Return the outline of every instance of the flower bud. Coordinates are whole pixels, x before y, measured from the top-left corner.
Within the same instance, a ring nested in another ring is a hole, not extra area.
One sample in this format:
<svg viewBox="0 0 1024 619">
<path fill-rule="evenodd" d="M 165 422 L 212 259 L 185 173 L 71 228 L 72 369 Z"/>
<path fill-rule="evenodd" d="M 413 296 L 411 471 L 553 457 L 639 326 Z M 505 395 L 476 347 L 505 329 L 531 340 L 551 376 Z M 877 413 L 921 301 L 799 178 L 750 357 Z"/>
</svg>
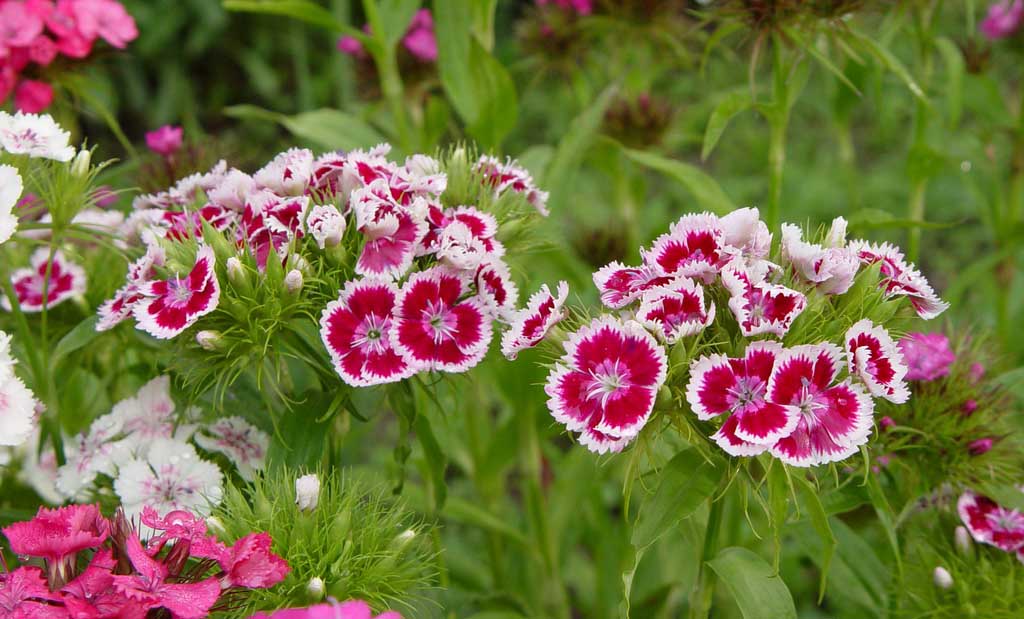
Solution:
<svg viewBox="0 0 1024 619">
<path fill-rule="evenodd" d="M 312 511 L 317 507 L 319 499 L 320 487 L 320 482 L 316 474 L 307 474 L 296 479 L 295 483 L 296 503 L 301 511 Z"/>
<path fill-rule="evenodd" d="M 978 406 L 977 400 L 973 399 L 967 399 L 961 406 L 961 411 L 965 416 L 969 416 L 977 410 Z"/>
<path fill-rule="evenodd" d="M 950 589 L 954 583 L 952 576 L 945 568 L 939 566 L 934 569 L 933 576 L 933 581 L 936 586 L 942 589 Z"/>
<path fill-rule="evenodd" d="M 205 522 L 209 530 L 222 534 L 227 532 L 221 520 L 215 516 L 209 516 L 205 518 Z"/>
<path fill-rule="evenodd" d="M 955 547 L 963 554 L 968 554 L 971 549 L 972 543 L 970 535 L 965 526 L 956 526 L 955 533 Z"/>
<path fill-rule="evenodd" d="M 236 286 L 242 286 L 248 283 L 244 266 L 237 257 L 231 257 L 226 262 L 226 270 L 230 282 Z"/>
<path fill-rule="evenodd" d="M 323 599 L 326 587 L 324 581 L 319 577 L 313 577 L 308 583 L 306 589 L 307 596 L 310 600 L 315 602 Z"/>
<path fill-rule="evenodd" d="M 218 331 L 208 330 L 202 330 L 196 334 L 196 341 L 200 347 L 207 351 L 213 352 L 222 349 L 222 336 Z"/>
<path fill-rule="evenodd" d="M 889 416 L 883 416 L 879 421 L 879 425 L 882 430 L 885 430 L 892 427 L 896 425 L 895 421 Z"/>
<path fill-rule="evenodd" d="M 91 161 L 91 151 L 83 148 L 76 156 L 71 165 L 71 171 L 72 175 L 81 178 L 85 177 L 89 172 Z"/>
<path fill-rule="evenodd" d="M 397 535 L 392 542 L 391 546 L 396 552 L 401 553 L 405 548 L 416 536 L 416 531 L 410 528 Z"/>
<path fill-rule="evenodd" d="M 981 380 L 985 373 L 985 368 L 983 364 L 976 362 L 970 366 L 969 372 L 969 376 L 972 382 L 976 384 Z"/>
<path fill-rule="evenodd" d="M 991 450 L 994 444 L 994 439 L 985 437 L 987 438 L 978 439 L 969 443 L 968 448 L 969 451 L 972 456 L 979 456 L 984 454 Z"/>
<path fill-rule="evenodd" d="M 292 269 L 285 277 L 284 282 L 285 287 L 288 293 L 292 295 L 296 295 L 301 291 L 303 284 L 303 277 L 302 272 L 296 269 Z"/>
</svg>

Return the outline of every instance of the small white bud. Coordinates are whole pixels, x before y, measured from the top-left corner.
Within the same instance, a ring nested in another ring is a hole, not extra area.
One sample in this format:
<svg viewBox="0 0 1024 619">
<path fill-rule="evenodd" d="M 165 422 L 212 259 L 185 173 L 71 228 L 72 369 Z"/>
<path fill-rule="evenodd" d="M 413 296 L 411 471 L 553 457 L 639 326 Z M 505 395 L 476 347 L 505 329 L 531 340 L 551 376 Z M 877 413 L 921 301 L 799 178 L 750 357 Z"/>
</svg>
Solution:
<svg viewBox="0 0 1024 619">
<path fill-rule="evenodd" d="M 296 504 L 301 511 L 312 511 L 318 506 L 320 487 L 320 482 L 316 474 L 308 474 L 297 478 L 295 482 Z"/>
<path fill-rule="evenodd" d="M 221 521 L 215 516 L 209 516 L 205 518 L 205 522 L 208 528 L 208 529 L 222 533 L 226 533 L 225 527 Z"/>
<path fill-rule="evenodd" d="M 287 273 L 284 280 L 284 285 L 289 294 L 296 295 L 301 291 L 303 284 L 303 277 L 302 272 L 297 269 L 293 269 Z"/>
<path fill-rule="evenodd" d="M 320 577 L 313 577 L 308 583 L 306 589 L 308 597 L 313 601 L 320 601 L 323 597 L 325 593 L 325 583 Z"/>
<path fill-rule="evenodd" d="M 202 330 L 196 334 L 196 341 L 201 348 L 208 351 L 215 351 L 220 349 L 220 345 L 222 341 L 222 337 L 219 332 L 211 330 Z"/>
<path fill-rule="evenodd" d="M 246 277 L 245 268 L 238 257 L 229 257 L 226 263 L 226 270 L 230 281 L 234 284 L 238 285 L 244 282 Z"/>
<path fill-rule="evenodd" d="M 416 537 L 416 531 L 410 528 L 397 535 L 392 542 L 391 547 L 399 553 Z"/>
<path fill-rule="evenodd" d="M 87 149 L 81 149 L 71 164 L 71 174 L 77 177 L 85 177 L 90 169 L 91 159 L 91 151 Z"/>
<path fill-rule="evenodd" d="M 933 575 L 934 584 L 941 589 L 950 589 L 953 585 L 954 581 L 950 573 L 944 568 L 940 566 L 935 568 Z"/>
<path fill-rule="evenodd" d="M 956 526 L 955 533 L 955 547 L 963 554 L 967 554 L 970 552 L 972 545 L 971 537 L 965 526 Z"/>
</svg>

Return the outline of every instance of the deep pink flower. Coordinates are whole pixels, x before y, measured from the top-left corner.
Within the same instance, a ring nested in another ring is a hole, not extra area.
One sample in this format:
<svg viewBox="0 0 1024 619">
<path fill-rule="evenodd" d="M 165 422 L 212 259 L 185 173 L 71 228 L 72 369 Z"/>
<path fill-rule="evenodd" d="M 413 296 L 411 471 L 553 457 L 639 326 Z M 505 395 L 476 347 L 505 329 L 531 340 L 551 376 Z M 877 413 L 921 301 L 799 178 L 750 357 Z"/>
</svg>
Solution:
<svg viewBox="0 0 1024 619">
<path fill-rule="evenodd" d="M 778 357 L 767 388 L 767 400 L 786 407 L 798 416 L 797 426 L 789 435 L 779 440 L 771 449 L 771 453 L 788 464 L 802 467 L 840 461 L 857 452 L 860 445 L 865 444 L 872 429 L 873 401 L 863 389 L 847 380 L 838 384 L 833 384 L 841 367 L 842 353 L 838 347 L 827 343 L 813 345 L 804 345 L 785 350 Z"/>
<path fill-rule="evenodd" d="M 16 269 L 11 276 L 11 282 L 17 296 L 21 311 L 29 313 L 40 312 L 44 307 L 51 308 L 77 295 L 84 294 L 86 287 L 86 274 L 82 267 L 67 260 L 61 251 L 56 251 L 51 262 L 49 248 L 43 247 L 36 250 L 30 258 L 31 268 Z M 0 300 L 0 306 L 9 312 L 12 308 L 9 299 L 4 295 Z"/>
<path fill-rule="evenodd" d="M 399 613 L 392 611 L 388 611 L 375 616 L 369 605 L 361 601 L 348 601 L 341 603 L 325 603 L 303 608 L 284 609 L 275 611 L 269 614 L 259 613 L 249 619 L 403 619 Z"/>
<path fill-rule="evenodd" d="M 53 62 L 59 52 L 56 43 L 48 36 L 43 34 L 36 37 L 30 45 L 28 51 L 30 60 L 34 63 L 43 66 L 47 66 Z"/>
<path fill-rule="evenodd" d="M 396 279 L 402 276 L 411 266 L 420 242 L 428 231 L 427 222 L 393 199 L 390 187 L 386 181 L 379 179 L 352 193 L 350 202 L 356 216 L 356 225 L 366 240 L 356 265 L 356 272 L 361 275 L 372 276 L 384 276 Z"/>
<path fill-rule="evenodd" d="M 567 12 L 574 12 L 580 15 L 588 15 L 592 13 L 593 7 L 592 0 L 536 0 L 537 4 L 542 6 L 549 5 L 554 5 Z"/>
<path fill-rule="evenodd" d="M 724 232 L 717 217 L 710 213 L 686 214 L 671 226 L 669 232 L 656 239 L 649 250 L 641 250 L 646 264 L 656 267 L 662 275 L 673 277 L 680 276 L 699 278 L 710 281 L 716 273 L 721 261 L 723 261 Z"/>
<path fill-rule="evenodd" d="M 978 362 L 973 362 L 970 367 L 968 374 L 970 378 L 972 383 L 977 383 L 981 380 L 985 373 L 985 366 Z"/>
<path fill-rule="evenodd" d="M 507 191 L 523 194 L 531 205 L 543 216 L 548 216 L 549 212 L 547 208 L 548 193 L 537 188 L 532 177 L 528 171 L 510 158 L 503 163 L 494 157 L 484 155 L 480 158 L 473 169 L 484 177 L 482 181 L 494 187 L 495 197 L 499 198 Z"/>
<path fill-rule="evenodd" d="M 223 587 L 269 588 L 283 580 L 290 570 L 287 561 L 270 551 L 272 539 L 266 532 L 250 534 L 238 540 L 229 550 L 220 565 L 225 573 Z"/>
<path fill-rule="evenodd" d="M 468 291 L 468 285 L 461 275 L 440 266 L 413 274 L 402 288 L 396 301 L 394 315 L 395 325 L 390 334 L 392 344 L 410 366 L 417 369 L 463 372 L 478 364 L 486 354 L 492 335 L 491 323 L 485 305 L 476 297 L 465 298 Z"/>
<path fill-rule="evenodd" d="M 879 421 L 879 426 L 883 431 L 895 426 L 896 424 L 895 420 L 889 416 L 883 416 Z"/>
<path fill-rule="evenodd" d="M 99 37 L 106 41 L 115 48 L 122 49 L 126 47 L 128 43 L 138 37 L 138 31 L 135 21 L 127 12 L 121 3 L 115 0 L 79 0 L 75 5 L 75 11 L 79 31 L 87 38 L 92 39 Z"/>
<path fill-rule="evenodd" d="M 592 276 L 595 284 L 600 293 L 601 301 L 608 307 L 612 309 L 620 309 L 634 302 L 647 290 L 670 283 L 674 279 L 661 273 L 657 268 L 647 265 L 636 267 L 629 267 L 617 262 L 613 262 L 596 271 Z"/>
<path fill-rule="evenodd" d="M 630 440 L 635 437 L 646 423 L 653 409 L 658 391 L 666 378 L 667 362 L 665 351 L 650 334 L 635 322 L 625 323 L 603 316 L 570 336 L 565 344 L 565 356 L 552 368 L 544 390 L 549 397 L 547 404 L 552 416 L 570 431 L 581 433 L 580 442 L 595 452 L 618 451 Z"/>
<path fill-rule="evenodd" d="M 350 36 L 343 36 L 338 39 L 336 46 L 338 51 L 354 57 L 363 57 L 366 55 L 362 43 L 354 37 Z"/>
<path fill-rule="evenodd" d="M 27 113 L 38 113 L 48 108 L 52 102 L 54 97 L 53 89 L 48 83 L 36 80 L 22 80 L 17 87 L 15 94 L 15 106 L 21 111 Z"/>
<path fill-rule="evenodd" d="M 734 359 L 721 355 L 704 356 L 692 363 L 686 397 L 698 419 L 708 420 L 723 414 L 727 416 L 722 426 L 712 437 L 727 453 L 736 456 L 751 456 L 761 453 L 794 430 L 799 420 L 799 413 L 792 408 L 771 402 L 767 398 L 768 383 L 777 360 L 783 350 L 781 344 L 769 341 L 760 341 L 749 344 L 742 358 Z"/>
<path fill-rule="evenodd" d="M 183 510 L 172 510 L 162 517 L 151 506 L 144 506 L 140 518 L 141 523 L 156 532 L 147 542 L 149 553 L 154 554 L 164 547 L 167 542 L 174 541 L 174 545 L 187 543 L 190 556 L 223 562 L 227 560 L 229 555 L 229 548 L 207 533 L 206 523 L 202 518 Z"/>
<path fill-rule="evenodd" d="M 952 365 L 957 357 L 950 347 L 948 338 L 940 333 L 918 333 L 909 334 L 898 343 L 899 348 L 902 353 L 908 368 L 906 379 L 913 381 L 931 381 L 948 375 Z"/>
<path fill-rule="evenodd" d="M 406 33 L 402 39 L 403 45 L 414 57 L 423 62 L 436 62 L 438 55 L 437 43 L 432 16 L 429 9 L 419 9 L 415 15 Z"/>
<path fill-rule="evenodd" d="M 183 137 L 183 128 L 179 126 L 165 125 L 157 129 L 146 133 L 145 138 L 147 146 L 150 150 L 165 157 L 172 155 L 182 147 Z"/>
<path fill-rule="evenodd" d="M 478 296 L 491 312 L 492 316 L 507 318 L 515 313 L 515 308 L 519 295 L 518 288 L 512 280 L 507 265 L 499 258 L 492 255 L 485 259 L 476 272 L 475 281 Z"/>
<path fill-rule="evenodd" d="M 785 335 L 796 318 L 806 307 L 807 301 L 803 294 L 783 286 L 754 281 L 749 273 L 730 267 L 721 272 L 722 282 L 730 294 L 729 308 L 739 324 L 742 334 L 747 337 L 767 333 L 771 333 L 781 337 Z"/>
<path fill-rule="evenodd" d="M 1011 36 L 1019 29 L 1024 21 L 1024 0 L 1000 0 L 989 7 L 986 17 L 980 24 L 980 28 L 984 35 L 991 39 L 998 39 Z"/>
<path fill-rule="evenodd" d="M 183 583 L 167 582 L 170 575 L 167 566 L 149 555 L 142 546 L 137 536 L 133 533 L 126 538 L 125 551 L 136 572 L 130 575 L 114 575 L 113 587 L 118 593 L 148 609 L 165 608 L 177 619 L 203 619 L 220 596 L 222 586 L 214 576 L 195 583 Z"/>
<path fill-rule="evenodd" d="M 58 562 L 85 549 L 95 548 L 103 543 L 109 532 L 108 522 L 100 513 L 97 505 L 72 505 L 54 509 L 40 508 L 33 520 L 15 523 L 2 530 L 9 542 L 11 550 L 16 554 L 44 558 L 50 562 Z"/>
<path fill-rule="evenodd" d="M 0 574 L 0 615 L 6 619 L 63 619 L 68 617 L 64 608 L 46 602 L 60 602 L 61 596 L 51 592 L 41 570 L 35 567 L 19 567 L 13 571 Z"/>
<path fill-rule="evenodd" d="M 849 246 L 855 251 L 863 264 L 881 263 L 880 272 L 882 277 L 879 287 L 884 288 L 887 298 L 906 295 L 919 316 L 926 320 L 933 319 L 948 309 L 949 304 L 941 300 L 915 266 L 906 262 L 902 253 L 898 248 L 887 243 L 873 244 L 862 241 L 855 241 Z"/>
<path fill-rule="evenodd" d="M 882 326 L 873 324 L 869 319 L 863 319 L 852 326 L 845 334 L 847 360 L 850 375 L 858 377 L 864 384 L 871 395 L 883 398 L 898 404 L 906 402 L 910 394 L 904 379 L 907 373 L 907 367 L 899 348 Z"/>
<path fill-rule="evenodd" d="M 413 370 L 392 345 L 391 334 L 394 327 L 393 313 L 398 292 L 397 286 L 389 281 L 369 278 L 347 282 L 336 301 L 329 303 L 323 311 L 321 319 L 321 337 L 331 356 L 335 369 L 345 382 L 353 386 L 366 386 L 397 381 L 412 376 Z"/>
<path fill-rule="evenodd" d="M 43 32 L 43 21 L 39 15 L 25 9 L 23 4 L 16 2 L 7 2 L 0 4 L 0 58 L 6 56 L 11 48 L 22 47 L 30 45 L 34 39 Z"/>
<path fill-rule="evenodd" d="M 967 399 L 961 406 L 961 411 L 965 416 L 969 416 L 975 412 L 978 408 L 978 404 L 977 400 L 973 399 Z"/>
<path fill-rule="evenodd" d="M 504 356 L 510 360 L 515 360 L 519 351 L 534 347 L 544 338 L 550 329 L 564 318 L 565 314 L 562 308 L 568 296 L 568 283 L 562 280 L 557 287 L 557 295 L 553 295 L 546 284 L 530 297 L 526 307 L 514 313 L 509 321 L 509 328 L 502 336 L 501 350 Z"/>
<path fill-rule="evenodd" d="M 972 441 L 968 446 L 969 453 L 973 456 L 979 456 L 984 454 L 991 450 L 994 445 L 994 439 L 986 437 Z"/>
<path fill-rule="evenodd" d="M 139 285 L 138 292 L 143 298 L 137 301 L 133 307 L 133 313 L 139 328 L 159 339 L 173 338 L 195 323 L 203 316 L 215 310 L 219 303 L 220 289 L 215 270 L 215 257 L 212 248 L 202 245 L 198 251 L 194 267 L 184 278 L 177 276 L 164 280 L 154 280 Z"/>
<path fill-rule="evenodd" d="M 995 546 L 1008 552 L 1014 552 L 1024 548 L 1024 516 L 1020 512 L 1002 507 L 987 497 L 967 491 L 959 499 L 957 505 L 959 516 L 975 541 Z"/>
<path fill-rule="evenodd" d="M 668 343 L 672 344 L 683 338 L 700 332 L 714 320 L 715 312 L 715 304 L 705 302 L 703 287 L 687 278 L 680 278 L 673 283 L 650 289 L 643 293 L 640 307 L 637 313 L 637 320 Z"/>
<path fill-rule="evenodd" d="M 114 578 L 113 570 L 117 564 L 110 549 L 102 549 L 95 553 L 89 565 L 74 579 L 61 589 L 63 603 L 71 619 L 95 619 L 106 617 L 140 618 L 145 616 L 148 607 L 140 602 L 128 599 L 116 591 L 113 586 Z"/>
</svg>

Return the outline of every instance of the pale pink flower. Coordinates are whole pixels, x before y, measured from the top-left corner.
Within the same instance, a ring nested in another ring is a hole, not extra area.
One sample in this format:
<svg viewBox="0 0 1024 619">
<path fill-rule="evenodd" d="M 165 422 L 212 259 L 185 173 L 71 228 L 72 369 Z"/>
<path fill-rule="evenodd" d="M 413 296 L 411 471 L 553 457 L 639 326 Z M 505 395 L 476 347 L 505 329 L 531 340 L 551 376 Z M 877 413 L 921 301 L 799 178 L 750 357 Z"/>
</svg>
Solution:
<svg viewBox="0 0 1024 619">
<path fill-rule="evenodd" d="M 912 381 L 932 381 L 948 375 L 951 367 L 956 359 L 956 355 L 950 347 L 949 339 L 942 333 L 911 333 L 898 342 L 899 348 L 902 353 L 908 368 L 906 379 Z"/>
</svg>

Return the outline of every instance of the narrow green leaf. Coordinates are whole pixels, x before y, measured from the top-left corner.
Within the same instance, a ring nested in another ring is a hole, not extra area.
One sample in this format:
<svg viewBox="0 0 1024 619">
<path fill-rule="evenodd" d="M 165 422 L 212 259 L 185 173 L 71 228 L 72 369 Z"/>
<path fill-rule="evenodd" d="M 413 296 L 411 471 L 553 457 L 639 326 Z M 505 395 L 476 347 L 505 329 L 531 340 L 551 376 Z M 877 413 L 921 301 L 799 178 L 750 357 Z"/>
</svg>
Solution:
<svg viewBox="0 0 1024 619">
<path fill-rule="evenodd" d="M 710 176 L 695 166 L 675 160 L 653 153 L 630 149 L 623 149 L 627 156 L 635 162 L 662 173 L 677 181 L 691 192 L 700 206 L 719 214 L 725 214 L 735 209 L 735 206 L 719 184 Z"/>
<path fill-rule="evenodd" d="M 716 557 L 708 563 L 733 596 L 745 619 L 797 619 L 797 614 L 791 593 L 772 567 L 759 556 L 746 548 L 730 547 L 720 551 Z"/>
<path fill-rule="evenodd" d="M 447 488 L 445 474 L 447 466 L 447 460 L 434 434 L 429 421 L 426 416 L 421 414 L 417 416 L 414 425 L 417 437 L 422 447 L 426 462 L 431 494 L 429 498 L 431 508 L 436 511 L 440 511 L 445 505 L 447 493 Z"/>
<path fill-rule="evenodd" d="M 659 481 L 656 491 L 644 499 L 641 505 L 631 538 L 632 545 L 639 549 L 647 548 L 667 531 L 675 526 L 682 520 L 691 516 L 696 509 L 714 493 L 726 468 L 721 461 L 709 461 L 694 449 L 686 448 L 674 456 L 658 474 Z"/>
<path fill-rule="evenodd" d="M 812 526 L 822 542 L 822 551 L 820 564 L 821 568 L 821 577 L 819 587 L 818 603 L 823 600 L 828 580 L 829 572 L 837 544 L 836 539 L 830 527 L 828 517 L 820 499 L 818 491 L 804 477 L 796 476 L 797 482 L 796 486 L 802 499 L 803 507 Z"/>
<path fill-rule="evenodd" d="M 847 30 L 861 47 L 881 62 L 884 67 L 900 78 L 915 97 L 927 104 L 928 100 L 924 91 L 917 83 L 906 67 L 888 48 L 852 27 Z"/>
<path fill-rule="evenodd" d="M 721 136 L 733 117 L 752 107 L 753 103 L 749 90 L 744 89 L 727 94 L 716 106 L 712 112 L 705 131 L 701 156 L 702 160 L 706 160 L 717 144 Z"/>
<path fill-rule="evenodd" d="M 885 533 L 893 553 L 896 563 L 898 573 L 902 574 L 902 558 L 892 509 L 880 485 L 878 476 L 870 473 L 866 485 L 869 497 Z"/>
<path fill-rule="evenodd" d="M 364 33 L 341 22 L 328 9 L 307 0 L 224 0 L 223 5 L 226 10 L 240 12 L 260 13 L 294 18 L 331 31 L 344 33 L 362 39 L 366 38 Z"/>
<path fill-rule="evenodd" d="M 955 128 L 959 123 L 962 110 L 963 86 L 965 70 L 965 63 L 963 55 L 957 45 L 947 37 L 938 37 L 934 40 L 937 49 L 942 57 L 946 68 L 946 83 L 943 88 L 947 101 L 947 110 L 950 126 Z"/>
<path fill-rule="evenodd" d="M 251 105 L 237 105 L 225 108 L 224 113 L 233 118 L 261 120 L 279 123 L 294 135 L 326 149 L 334 150 L 338 149 L 345 150 L 369 147 L 386 141 L 384 137 L 366 122 L 353 115 L 338 110 L 328 109 L 320 109 L 289 116 L 278 113 Z"/>
<path fill-rule="evenodd" d="M 543 176 L 541 186 L 550 191 L 549 206 L 554 213 L 560 210 L 573 192 L 572 183 L 588 148 L 596 135 L 607 108 L 616 92 L 614 87 L 609 87 L 578 116 L 573 121 L 559 143 Z"/>
<path fill-rule="evenodd" d="M 96 338 L 101 334 L 95 328 L 98 321 L 98 316 L 94 315 L 85 319 L 69 331 L 57 344 L 51 356 L 51 364 L 55 365 L 68 355 L 85 346 Z"/>
<path fill-rule="evenodd" d="M 818 49 L 814 42 L 809 42 L 804 40 L 797 30 L 790 28 L 784 28 L 783 31 L 798 44 L 798 46 L 809 54 L 824 68 L 831 73 L 847 87 L 859 96 L 861 92 L 839 67 L 834 64 L 825 54 Z"/>
<path fill-rule="evenodd" d="M 785 466 L 780 462 L 773 461 L 767 475 L 767 481 L 770 523 L 773 534 L 775 550 L 774 565 L 778 568 L 781 552 L 781 531 L 786 522 L 788 511 L 789 485 L 788 476 Z"/>
</svg>

